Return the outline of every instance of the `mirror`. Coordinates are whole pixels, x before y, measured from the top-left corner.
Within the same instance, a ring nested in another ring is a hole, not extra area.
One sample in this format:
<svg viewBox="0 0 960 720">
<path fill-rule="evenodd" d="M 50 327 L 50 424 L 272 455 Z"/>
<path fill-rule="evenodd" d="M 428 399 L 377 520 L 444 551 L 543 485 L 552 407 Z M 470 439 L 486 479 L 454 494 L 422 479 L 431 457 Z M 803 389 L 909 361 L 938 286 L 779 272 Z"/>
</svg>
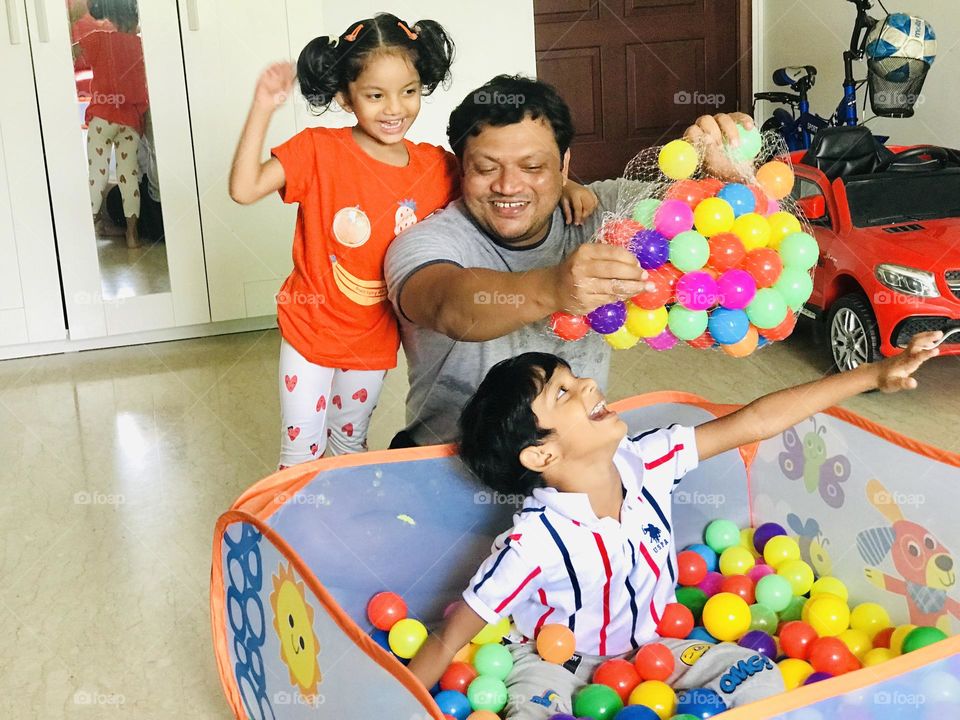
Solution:
<svg viewBox="0 0 960 720">
<path fill-rule="evenodd" d="M 110 300 L 171 291 L 160 200 L 160 190 L 140 28 L 137 0 L 67 0 L 80 124 L 87 162 L 89 188 L 96 238 L 103 298 Z"/>
<path fill-rule="evenodd" d="M 809 221 L 818 220 L 824 218 L 826 214 L 825 203 L 825 198 L 821 195 L 816 195 L 801 198 L 797 200 L 797 205 Z"/>
</svg>

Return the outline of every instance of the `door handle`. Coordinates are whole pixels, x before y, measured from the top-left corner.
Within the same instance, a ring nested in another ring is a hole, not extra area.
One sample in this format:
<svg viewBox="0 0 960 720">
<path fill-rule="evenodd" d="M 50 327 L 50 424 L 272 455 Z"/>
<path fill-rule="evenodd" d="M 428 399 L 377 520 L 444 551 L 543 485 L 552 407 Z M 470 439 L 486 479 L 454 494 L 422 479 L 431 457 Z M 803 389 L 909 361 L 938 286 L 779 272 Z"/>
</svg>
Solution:
<svg viewBox="0 0 960 720">
<path fill-rule="evenodd" d="M 10 45 L 17 45 L 21 43 L 19 24 L 19 20 L 17 14 L 17 9 L 15 5 L 15 0 L 5 0 L 6 19 L 7 23 L 9 42 Z"/>
<path fill-rule="evenodd" d="M 200 27 L 199 11 L 198 9 L 197 0 L 186 0 L 188 27 L 190 31 L 198 31 Z"/>
<path fill-rule="evenodd" d="M 46 7 L 45 0 L 35 0 L 35 10 L 37 21 L 37 29 L 38 41 L 42 43 L 49 43 L 49 28 L 47 18 Z"/>
</svg>

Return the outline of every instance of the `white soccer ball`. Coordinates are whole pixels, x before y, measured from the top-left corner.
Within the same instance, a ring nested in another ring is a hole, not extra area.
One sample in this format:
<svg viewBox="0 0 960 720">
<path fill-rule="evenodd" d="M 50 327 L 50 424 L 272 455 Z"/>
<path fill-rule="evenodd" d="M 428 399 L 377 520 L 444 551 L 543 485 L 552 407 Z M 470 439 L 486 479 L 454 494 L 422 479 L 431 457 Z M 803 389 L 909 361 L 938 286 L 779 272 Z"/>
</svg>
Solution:
<svg viewBox="0 0 960 720">
<path fill-rule="evenodd" d="M 898 13 L 894 13 L 875 26 L 868 36 L 865 49 L 869 58 L 880 63 L 885 70 L 885 79 L 895 82 L 907 82 L 916 70 L 912 69 L 910 61 L 921 61 L 928 66 L 933 64 L 936 54 L 936 36 L 932 26 L 921 17 Z"/>
</svg>

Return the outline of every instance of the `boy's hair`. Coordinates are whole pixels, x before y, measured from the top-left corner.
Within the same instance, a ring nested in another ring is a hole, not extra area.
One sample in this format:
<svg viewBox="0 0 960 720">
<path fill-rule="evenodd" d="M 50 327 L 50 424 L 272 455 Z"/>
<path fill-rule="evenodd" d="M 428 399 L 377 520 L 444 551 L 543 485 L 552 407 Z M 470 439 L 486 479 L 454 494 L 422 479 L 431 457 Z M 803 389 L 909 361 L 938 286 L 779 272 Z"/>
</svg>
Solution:
<svg viewBox="0 0 960 720">
<path fill-rule="evenodd" d="M 308 43 L 298 58 L 297 73 L 301 91 L 308 103 L 318 114 L 328 109 L 339 91 L 347 95 L 349 83 L 358 79 L 371 55 L 388 52 L 405 52 L 419 75 L 424 95 L 429 95 L 441 84 L 449 81 L 455 48 L 453 41 L 441 25 L 433 20 L 420 20 L 410 26 L 393 14 L 381 13 L 372 18 L 356 21 L 338 38 L 327 36 L 318 37 Z"/>
<path fill-rule="evenodd" d="M 107 20 L 119 27 L 128 27 L 139 23 L 139 13 L 137 0 L 91 0 L 88 6 L 88 11 L 95 20 Z"/>
<path fill-rule="evenodd" d="M 491 368 L 460 415 L 460 457 L 469 470 L 489 488 L 505 494 L 529 494 L 534 488 L 543 486 L 542 474 L 525 468 L 518 457 L 524 448 L 541 444 L 553 431 L 539 427 L 532 404 L 559 366 L 570 368 L 566 361 L 552 354 L 529 352 L 500 362 Z"/>
<path fill-rule="evenodd" d="M 486 126 L 501 127 L 519 123 L 528 117 L 533 120 L 545 119 L 552 129 L 560 152 L 561 160 L 569 147 L 575 132 L 569 107 L 553 86 L 541 81 L 519 76 L 499 75 L 469 94 L 451 114 L 447 131 L 449 142 L 455 154 L 462 160 L 468 137 L 479 135 Z"/>
</svg>

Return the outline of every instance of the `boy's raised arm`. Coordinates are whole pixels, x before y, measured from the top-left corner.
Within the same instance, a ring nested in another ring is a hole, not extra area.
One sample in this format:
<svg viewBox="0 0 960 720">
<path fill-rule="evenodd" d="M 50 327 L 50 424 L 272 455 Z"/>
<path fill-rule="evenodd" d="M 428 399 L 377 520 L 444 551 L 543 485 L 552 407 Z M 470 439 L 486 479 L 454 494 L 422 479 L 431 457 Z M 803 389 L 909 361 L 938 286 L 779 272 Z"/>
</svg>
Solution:
<svg viewBox="0 0 960 720">
<path fill-rule="evenodd" d="M 451 662 L 455 654 L 486 626 L 486 622 L 466 603 L 460 602 L 448 617 L 439 632 L 431 635 L 408 665 L 408 669 L 428 688 L 432 688 L 439 680 Z"/>
<path fill-rule="evenodd" d="M 917 382 L 911 375 L 926 361 L 940 353 L 935 344 L 942 336 L 941 331 L 915 334 L 904 353 L 874 363 L 862 365 L 853 370 L 775 392 L 757 399 L 739 410 L 724 417 L 697 426 L 695 431 L 699 458 L 703 460 L 728 450 L 777 435 L 810 416 L 855 395 L 874 389 L 889 392 L 916 388 Z"/>
</svg>

